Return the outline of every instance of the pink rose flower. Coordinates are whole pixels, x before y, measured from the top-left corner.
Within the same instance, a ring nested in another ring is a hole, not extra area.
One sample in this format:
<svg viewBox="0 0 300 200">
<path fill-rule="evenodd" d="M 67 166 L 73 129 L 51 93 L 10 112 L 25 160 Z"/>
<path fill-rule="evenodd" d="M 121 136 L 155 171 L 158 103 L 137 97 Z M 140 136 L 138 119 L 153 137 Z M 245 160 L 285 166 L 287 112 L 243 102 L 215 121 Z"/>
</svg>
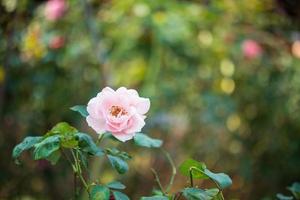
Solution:
<svg viewBox="0 0 300 200">
<path fill-rule="evenodd" d="M 48 20 L 53 21 L 57 20 L 63 16 L 65 12 L 67 7 L 66 4 L 65 0 L 48 0 L 45 7 L 45 16 Z"/>
<path fill-rule="evenodd" d="M 262 54 L 262 50 L 261 46 L 254 40 L 249 39 L 245 40 L 242 44 L 242 50 L 245 57 L 249 59 L 254 59 L 258 57 Z"/>
<path fill-rule="evenodd" d="M 141 131 L 145 124 L 144 120 L 146 117 L 145 115 L 148 111 L 150 107 L 150 99 L 140 97 L 137 91 L 133 89 L 126 89 L 125 87 L 121 87 L 115 91 L 108 87 L 106 87 L 93 98 L 89 101 L 87 106 L 87 110 L 89 114 L 86 119 L 89 126 L 95 130 L 98 134 L 102 134 L 106 131 L 111 132 L 114 137 L 123 142 L 132 139 L 135 134 L 136 133 Z"/>
</svg>

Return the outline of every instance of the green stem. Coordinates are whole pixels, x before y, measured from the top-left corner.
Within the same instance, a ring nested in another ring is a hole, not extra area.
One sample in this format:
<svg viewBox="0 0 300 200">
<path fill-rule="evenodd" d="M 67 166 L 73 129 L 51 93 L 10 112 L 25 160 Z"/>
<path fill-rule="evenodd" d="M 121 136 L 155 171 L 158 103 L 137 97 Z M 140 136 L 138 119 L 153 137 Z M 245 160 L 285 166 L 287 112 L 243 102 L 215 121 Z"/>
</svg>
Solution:
<svg viewBox="0 0 300 200">
<path fill-rule="evenodd" d="M 170 190 L 173 184 L 175 176 L 176 176 L 177 170 L 176 172 L 176 167 L 169 153 L 163 149 L 161 149 L 164 154 L 169 162 L 171 166 L 172 170 L 172 174 L 168 185 L 166 191 L 167 194 Z"/>
<path fill-rule="evenodd" d="M 192 166 L 189 170 L 190 180 L 190 186 L 193 187 L 194 185 L 193 180 L 193 176 L 192 172 L 194 168 Z"/>
<path fill-rule="evenodd" d="M 165 194 L 165 192 L 163 188 L 158 175 L 156 171 L 152 168 L 151 169 L 151 170 L 159 187 L 163 194 Z"/>
<path fill-rule="evenodd" d="M 82 174 L 82 171 L 79 158 L 78 155 L 78 150 L 74 150 L 76 151 L 76 156 L 73 150 L 71 150 L 72 154 L 75 164 L 75 172 L 78 177 L 79 177 L 89 196 L 90 196 L 89 187 L 84 178 Z"/>
<path fill-rule="evenodd" d="M 73 171 L 74 181 L 74 199 L 76 200 L 78 196 L 77 187 L 77 180 L 76 176 L 77 176 L 76 170 L 74 170 L 74 165 L 67 155 L 63 149 L 60 149 L 61 152 L 63 156 L 68 162 L 71 166 Z"/>
</svg>

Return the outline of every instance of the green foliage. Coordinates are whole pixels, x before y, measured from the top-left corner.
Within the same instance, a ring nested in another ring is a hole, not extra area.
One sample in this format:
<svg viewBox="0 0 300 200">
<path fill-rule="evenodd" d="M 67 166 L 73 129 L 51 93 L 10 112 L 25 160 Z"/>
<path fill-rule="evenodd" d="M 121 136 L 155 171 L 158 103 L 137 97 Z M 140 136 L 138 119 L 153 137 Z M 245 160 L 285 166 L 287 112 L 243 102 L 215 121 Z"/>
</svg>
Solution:
<svg viewBox="0 0 300 200">
<path fill-rule="evenodd" d="M 218 198 L 217 196 L 219 192 L 219 190 L 217 189 L 204 190 L 197 188 L 185 188 L 182 192 L 184 197 L 188 200 L 219 200 L 216 198 Z"/>
<path fill-rule="evenodd" d="M 206 169 L 206 165 L 204 163 L 196 161 L 197 160 L 190 159 L 186 159 L 179 167 L 179 172 L 185 176 L 190 176 L 190 172 L 191 174 L 192 172 L 193 178 L 204 179 L 208 177 L 201 171 L 204 171 Z M 200 170 L 192 170 L 193 168 L 198 169 Z"/>
<path fill-rule="evenodd" d="M 69 148 L 73 148 L 77 146 L 78 145 L 78 141 L 75 139 L 75 135 L 78 131 L 77 129 L 69 125 L 69 124 L 65 122 L 61 122 L 57 124 L 51 129 L 51 130 L 46 133 L 45 137 L 53 136 L 57 136 L 57 134 L 60 138 L 60 143 L 62 147 Z"/>
<path fill-rule="evenodd" d="M 117 148 L 106 148 L 106 152 L 107 154 L 119 157 L 124 160 L 130 160 L 132 158 L 127 152 L 118 150 Z"/>
<path fill-rule="evenodd" d="M 162 141 L 158 139 L 155 139 L 151 138 L 148 136 L 142 133 L 137 133 L 134 137 L 134 141 L 136 145 L 143 147 L 152 148 L 157 148 L 161 147 L 162 143 Z"/>
<path fill-rule="evenodd" d="M 288 186 L 288 190 L 290 190 L 296 199 L 300 199 L 300 183 L 298 182 L 294 182 L 289 188 Z"/>
<path fill-rule="evenodd" d="M 87 167 L 87 158 L 85 153 L 92 155 L 100 156 L 104 155 L 103 150 L 97 146 L 91 137 L 85 133 L 81 133 L 75 128 L 71 126 L 65 122 L 61 122 L 56 125 L 42 137 L 29 137 L 25 138 L 22 142 L 15 147 L 13 151 L 13 158 L 17 159 L 23 151 L 28 150 L 31 148 L 34 148 L 33 155 L 34 159 L 37 160 L 41 159 L 45 159 L 49 160 L 52 164 L 56 164 L 60 157 L 61 156 L 60 149 L 64 148 L 71 149 L 78 148 L 80 149 L 79 154 L 80 157 L 84 166 Z"/>
<path fill-rule="evenodd" d="M 92 155 L 100 156 L 104 155 L 104 153 L 102 149 L 96 145 L 96 144 L 93 140 L 88 134 L 79 132 L 75 134 L 75 137 L 78 142 L 78 147 L 84 152 L 88 153 Z"/>
<path fill-rule="evenodd" d="M 205 169 L 204 172 L 204 174 L 218 184 L 219 187 L 223 189 L 232 185 L 232 181 L 230 177 L 226 174 L 222 173 L 214 173 L 207 169 Z"/>
<path fill-rule="evenodd" d="M 93 186 L 91 190 L 90 200 L 109 200 L 110 195 L 110 191 L 107 187 L 99 185 L 95 185 L 97 186 Z"/>
<path fill-rule="evenodd" d="M 169 198 L 165 196 L 157 195 L 149 197 L 141 197 L 141 199 L 139 200 L 169 200 Z"/>
<path fill-rule="evenodd" d="M 128 196 L 121 192 L 117 191 L 113 191 L 113 195 L 115 199 L 116 200 L 129 200 Z"/>
<path fill-rule="evenodd" d="M 113 181 L 113 182 L 107 184 L 106 186 L 111 189 L 113 189 L 122 190 L 126 188 L 126 186 L 122 184 L 122 183 L 117 181 Z"/>
<path fill-rule="evenodd" d="M 88 113 L 85 105 L 77 105 L 70 108 L 70 109 L 74 111 L 79 113 L 82 117 L 87 117 L 88 115 Z"/>
<path fill-rule="evenodd" d="M 35 160 L 43 159 L 47 159 L 48 157 L 52 158 L 53 156 L 54 153 L 59 150 L 60 147 L 61 137 L 60 135 L 53 135 L 47 137 L 39 143 L 35 144 L 34 157 Z M 55 157 L 54 155 L 54 160 L 52 159 L 50 160 L 55 162 L 53 163 L 55 164 L 59 157 L 58 155 L 60 155 L 57 152 Z"/>
<path fill-rule="evenodd" d="M 127 172 L 129 167 L 128 166 L 128 165 L 125 160 L 120 157 L 111 155 L 107 155 L 108 158 L 112 166 L 118 173 L 123 174 Z"/>
<path fill-rule="evenodd" d="M 204 163 L 202 163 L 192 159 L 189 159 L 185 161 L 180 165 L 179 170 L 182 174 L 186 176 L 190 176 L 190 172 L 192 174 L 192 178 L 205 179 L 209 178 L 214 181 L 217 185 L 219 187 L 222 189 L 223 189 L 230 186 L 232 183 L 232 182 L 231 178 L 227 175 L 223 173 L 214 173 L 207 169 Z"/>
<path fill-rule="evenodd" d="M 29 150 L 31 148 L 37 143 L 41 141 L 43 137 L 30 137 L 32 136 L 24 138 L 24 140 L 19 144 L 14 147 L 13 151 L 12 156 L 15 160 L 18 165 L 19 163 L 18 159 L 22 152 L 26 150 Z"/>
<path fill-rule="evenodd" d="M 293 197 L 291 196 L 287 196 L 279 193 L 279 194 L 276 195 L 277 199 L 282 200 L 293 200 Z"/>
</svg>

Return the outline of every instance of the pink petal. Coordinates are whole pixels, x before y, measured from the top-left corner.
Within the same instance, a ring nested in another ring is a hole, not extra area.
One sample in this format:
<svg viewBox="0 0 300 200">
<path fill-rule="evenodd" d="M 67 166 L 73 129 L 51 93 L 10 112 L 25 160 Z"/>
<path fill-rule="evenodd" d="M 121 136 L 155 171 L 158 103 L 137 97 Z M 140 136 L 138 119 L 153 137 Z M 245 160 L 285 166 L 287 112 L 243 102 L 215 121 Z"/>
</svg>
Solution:
<svg viewBox="0 0 300 200">
<path fill-rule="evenodd" d="M 97 119 L 94 118 L 90 116 L 87 116 L 86 120 L 89 126 L 93 129 L 99 134 L 101 134 L 105 132 L 105 120 L 101 118 Z"/>
<path fill-rule="evenodd" d="M 137 114 L 133 115 L 131 119 L 130 119 L 128 123 L 128 128 L 124 131 L 128 134 L 133 133 L 140 132 L 142 128 L 143 128 L 145 124 L 144 120 L 141 115 Z"/>
<path fill-rule="evenodd" d="M 119 140 L 123 142 L 125 142 L 133 138 L 135 134 L 135 133 L 128 134 L 120 133 L 112 133 L 113 136 Z"/>
<path fill-rule="evenodd" d="M 136 108 L 138 113 L 143 115 L 145 114 L 149 111 L 150 107 L 150 100 L 147 98 L 141 98 L 140 96 L 138 103 L 136 104 Z"/>
</svg>

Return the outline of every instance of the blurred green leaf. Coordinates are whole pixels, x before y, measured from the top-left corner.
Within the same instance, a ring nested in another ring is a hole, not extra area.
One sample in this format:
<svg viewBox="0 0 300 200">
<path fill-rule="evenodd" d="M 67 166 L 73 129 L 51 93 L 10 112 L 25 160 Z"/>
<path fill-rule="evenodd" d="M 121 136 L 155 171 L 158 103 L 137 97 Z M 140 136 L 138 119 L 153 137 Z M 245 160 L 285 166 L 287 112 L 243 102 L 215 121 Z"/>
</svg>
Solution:
<svg viewBox="0 0 300 200">
<path fill-rule="evenodd" d="M 126 186 L 120 182 L 116 181 L 114 181 L 112 182 L 107 184 L 106 186 L 111 189 L 117 189 L 121 190 L 126 188 Z"/>
<path fill-rule="evenodd" d="M 279 194 L 276 195 L 277 199 L 282 200 L 291 200 L 295 199 L 291 196 L 287 196 L 279 193 Z"/>
<path fill-rule="evenodd" d="M 59 150 L 58 150 L 56 151 L 55 151 L 49 155 L 46 159 L 51 162 L 52 165 L 55 165 L 57 163 L 61 156 L 61 154 Z"/>
<path fill-rule="evenodd" d="M 116 200 L 129 200 L 128 196 L 121 192 L 117 191 L 113 191 L 113 195 L 115 199 Z"/>
<path fill-rule="evenodd" d="M 213 180 L 219 185 L 219 187 L 223 189 L 230 186 L 232 184 L 232 180 L 231 179 L 227 174 L 221 173 L 214 173 L 207 169 L 205 169 L 204 172 L 205 176 L 206 175 Z"/>
<path fill-rule="evenodd" d="M 85 105 L 77 105 L 70 108 L 72 111 L 78 112 L 81 116 L 86 117 L 89 115 L 88 113 Z"/>
<path fill-rule="evenodd" d="M 22 152 L 31 148 L 37 143 L 41 141 L 44 138 L 42 137 L 34 137 L 28 136 L 30 137 L 27 137 L 20 143 L 14 147 L 13 151 L 12 156 L 15 160 L 17 164 L 19 163 L 17 158 L 21 155 Z"/>
<path fill-rule="evenodd" d="M 205 192 L 209 194 L 211 196 L 215 197 L 219 194 L 220 190 L 217 188 L 212 188 L 210 189 L 206 189 Z"/>
<path fill-rule="evenodd" d="M 215 190 L 211 191 L 206 191 L 201 189 L 195 188 L 186 188 L 181 192 L 183 192 L 183 196 L 188 200 L 212 200 L 217 194 Z"/>
<path fill-rule="evenodd" d="M 207 179 L 208 177 L 200 171 L 204 171 L 206 169 L 206 165 L 204 163 L 196 161 L 197 160 L 190 159 L 186 159 L 179 167 L 179 172 L 183 175 L 189 177 L 190 175 L 190 171 L 192 168 L 196 168 L 200 170 L 192 170 L 192 172 L 193 178 L 202 179 Z"/>
<path fill-rule="evenodd" d="M 92 155 L 101 156 L 105 155 L 104 154 L 103 150 L 99 147 L 96 144 L 93 140 L 89 135 L 85 133 L 80 133 L 80 132 L 75 134 L 75 137 L 78 142 L 78 146 L 82 149 L 81 150 Z"/>
<path fill-rule="evenodd" d="M 190 176 L 190 172 L 192 169 L 192 172 L 193 178 L 204 179 L 210 178 L 211 179 L 216 183 L 217 183 L 219 187 L 223 189 L 230 186 L 232 184 L 232 180 L 231 179 L 227 174 L 221 173 L 214 173 L 207 169 L 204 163 L 200 162 L 197 161 L 192 159 L 189 159 L 185 161 L 179 166 L 179 171 L 184 175 L 189 177 Z"/>
<path fill-rule="evenodd" d="M 60 122 L 54 126 L 51 130 L 46 133 L 46 137 L 54 135 L 69 135 L 71 136 L 78 132 L 78 130 L 70 125 L 66 122 Z"/>
<path fill-rule="evenodd" d="M 141 197 L 141 199 L 139 200 L 169 200 L 169 198 L 165 196 L 157 195 L 153 196 L 147 197 Z"/>
<path fill-rule="evenodd" d="M 107 155 L 110 162 L 114 169 L 116 169 L 118 173 L 123 174 L 127 172 L 128 170 L 128 164 L 125 162 L 127 161 L 125 161 L 119 157 L 110 155 Z"/>
<path fill-rule="evenodd" d="M 78 130 L 70 125 L 66 122 L 61 122 L 57 124 L 56 124 L 51 130 L 46 133 L 46 137 L 52 136 L 55 135 L 60 135 L 62 136 L 60 142 L 63 147 L 68 148 L 72 148 L 77 147 L 78 143 L 79 142 L 75 139 L 75 135 L 78 131 Z"/>
<path fill-rule="evenodd" d="M 107 187 L 98 185 L 92 187 L 91 192 L 90 200 L 109 200 L 110 195 L 110 191 Z"/>
<path fill-rule="evenodd" d="M 118 150 L 117 148 L 106 148 L 106 152 L 107 154 L 119 157 L 124 160 L 130 160 L 132 158 L 127 152 Z"/>
<path fill-rule="evenodd" d="M 152 148 L 159 148 L 162 144 L 162 140 L 150 138 L 150 137 L 142 133 L 137 133 L 134 137 L 134 143 L 139 146 L 143 147 Z"/>
<path fill-rule="evenodd" d="M 47 159 L 49 156 L 60 148 L 60 142 L 61 136 L 59 135 L 52 135 L 54 136 L 50 136 L 41 141 L 41 142 L 34 145 L 35 148 L 34 153 L 34 159 L 36 160 L 43 159 Z"/>
<path fill-rule="evenodd" d="M 288 187 L 288 191 L 289 190 L 292 192 L 296 199 L 300 199 L 300 183 L 299 182 L 295 182 L 291 185 L 293 186 Z"/>
</svg>

